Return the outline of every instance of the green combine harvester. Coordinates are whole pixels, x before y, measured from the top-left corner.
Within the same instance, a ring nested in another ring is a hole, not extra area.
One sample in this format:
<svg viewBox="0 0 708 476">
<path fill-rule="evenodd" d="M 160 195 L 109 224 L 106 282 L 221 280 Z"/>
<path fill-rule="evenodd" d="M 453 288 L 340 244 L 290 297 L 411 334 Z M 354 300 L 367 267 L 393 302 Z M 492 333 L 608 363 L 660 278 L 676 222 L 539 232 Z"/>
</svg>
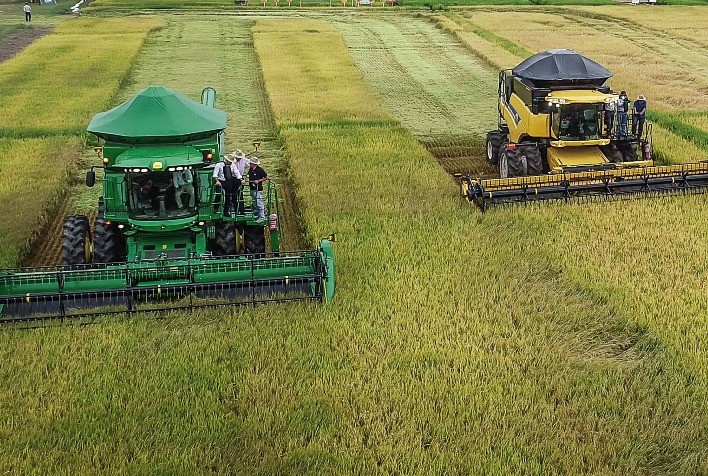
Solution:
<svg viewBox="0 0 708 476">
<path fill-rule="evenodd" d="M 249 194 L 242 194 L 236 212 L 224 217 L 224 198 L 213 178 L 214 166 L 224 151 L 225 112 L 215 108 L 216 91 L 206 87 L 199 103 L 163 87 L 149 87 L 125 103 L 93 117 L 87 130 L 103 140 L 102 146 L 96 148 L 102 163 L 87 171 L 86 186 L 93 187 L 96 181 L 95 168 L 103 168 L 102 194 L 92 228 L 86 215 L 66 216 L 62 239 L 63 266 L 0 270 L 0 323 L 45 321 L 50 319 L 79 318 L 109 314 L 129 314 L 167 310 L 305 300 L 329 301 L 335 292 L 334 260 L 331 236 L 320 241 L 318 249 L 292 252 L 280 250 L 279 205 L 276 188 L 269 180 L 264 186 L 265 221 L 258 221 Z"/>
</svg>

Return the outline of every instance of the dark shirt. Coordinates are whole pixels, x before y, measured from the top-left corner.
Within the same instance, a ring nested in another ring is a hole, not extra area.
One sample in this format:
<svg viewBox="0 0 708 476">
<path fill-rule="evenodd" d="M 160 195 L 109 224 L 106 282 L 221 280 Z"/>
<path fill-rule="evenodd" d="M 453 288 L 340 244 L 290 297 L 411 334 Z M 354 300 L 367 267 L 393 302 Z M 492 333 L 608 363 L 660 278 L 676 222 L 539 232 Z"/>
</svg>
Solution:
<svg viewBox="0 0 708 476">
<path fill-rule="evenodd" d="M 636 100 L 634 103 L 634 107 L 635 111 L 644 111 L 640 114 L 638 114 L 640 117 L 645 118 L 647 104 L 645 100 Z"/>
<path fill-rule="evenodd" d="M 267 176 L 266 172 L 260 166 L 256 165 L 255 167 L 250 167 L 248 171 L 248 176 L 250 183 L 250 189 L 254 190 L 263 191 L 263 182 L 256 183 L 253 181 L 266 178 Z"/>
</svg>

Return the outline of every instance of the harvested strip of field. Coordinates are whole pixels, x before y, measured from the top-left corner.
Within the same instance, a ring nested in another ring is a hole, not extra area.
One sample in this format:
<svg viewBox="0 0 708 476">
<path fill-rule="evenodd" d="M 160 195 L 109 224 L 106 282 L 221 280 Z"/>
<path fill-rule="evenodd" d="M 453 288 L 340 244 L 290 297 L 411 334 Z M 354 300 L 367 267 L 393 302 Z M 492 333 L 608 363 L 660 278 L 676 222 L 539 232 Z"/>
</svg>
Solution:
<svg viewBox="0 0 708 476">
<path fill-rule="evenodd" d="M 30 241 L 39 233 L 41 226 L 52 214 L 52 209 L 58 202 L 65 188 L 81 146 L 79 139 L 61 136 L 49 138 L 17 140 L 7 139 L 0 140 L 0 178 L 0 216 L 5 217 L 0 222 L 0 267 L 15 266 L 28 250 Z"/>
<path fill-rule="evenodd" d="M 424 20 L 407 16 L 382 17 L 354 16 L 337 22 L 353 58 L 369 84 L 376 91 L 392 114 L 416 135 L 436 156 L 449 173 L 459 172 L 477 174 L 493 172 L 485 162 L 482 135 L 496 125 L 496 73 L 478 59 L 451 37 Z"/>
<path fill-rule="evenodd" d="M 45 35 L 51 31 L 51 27 L 41 26 L 27 28 L 18 28 L 6 35 L 0 34 L 0 63 L 1 63 L 13 57 L 37 39 Z"/>
<path fill-rule="evenodd" d="M 52 34 L 39 39 L 18 55 L 0 66 L 0 101 L 3 105 L 3 114 L 0 118 L 0 133 L 5 136 L 28 137 L 52 134 L 81 134 L 94 112 L 107 107 L 116 92 L 130 65 L 150 30 L 162 24 L 159 19 L 102 19 L 98 20 L 74 19 L 63 22 Z M 90 55 L 85 48 L 90 42 Z"/>
<path fill-rule="evenodd" d="M 336 23 L 345 39 L 350 52 L 369 85 L 377 91 L 391 113 L 417 136 L 426 137 L 446 137 L 485 133 L 496 125 L 496 101 L 497 77 L 494 71 L 476 58 L 453 38 L 422 19 L 396 16 L 392 18 L 356 16 Z"/>
</svg>

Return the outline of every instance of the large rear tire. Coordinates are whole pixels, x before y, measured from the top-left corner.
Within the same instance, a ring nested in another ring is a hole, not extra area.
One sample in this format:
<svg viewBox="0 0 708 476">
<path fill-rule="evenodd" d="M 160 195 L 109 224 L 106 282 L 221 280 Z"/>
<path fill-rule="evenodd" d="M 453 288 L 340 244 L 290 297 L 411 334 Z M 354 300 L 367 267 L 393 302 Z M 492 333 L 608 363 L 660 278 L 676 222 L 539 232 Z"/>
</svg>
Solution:
<svg viewBox="0 0 708 476">
<path fill-rule="evenodd" d="M 64 264 L 69 265 L 77 265 L 90 263 L 92 256 L 92 247 L 90 229 L 88 217 L 81 215 L 69 215 L 65 219 L 62 236 L 62 259 Z"/>
<path fill-rule="evenodd" d="M 499 173 L 501 178 L 507 178 L 518 177 L 526 175 L 527 165 L 526 160 L 526 156 L 522 155 L 519 147 L 507 148 L 507 146 L 503 146 L 500 151 L 499 158 Z"/>
<path fill-rule="evenodd" d="M 94 241 L 93 246 L 94 262 L 99 263 L 110 263 L 122 261 L 124 253 L 121 237 L 118 231 L 111 225 L 107 224 L 100 211 L 94 222 Z"/>
<path fill-rule="evenodd" d="M 486 155 L 488 163 L 494 165 L 498 165 L 499 155 L 499 151 L 503 141 L 502 142 L 503 134 L 499 131 L 491 131 L 487 133 L 486 144 Z"/>
<path fill-rule="evenodd" d="M 543 172 L 543 161 L 540 149 L 536 146 L 531 145 L 522 147 L 522 154 L 525 155 L 527 167 L 526 171 L 526 175 L 541 175 Z"/>
<path fill-rule="evenodd" d="M 265 227 L 256 225 L 247 225 L 244 230 L 244 238 L 245 252 L 248 254 L 260 255 L 265 254 L 266 248 Z"/>
<path fill-rule="evenodd" d="M 235 227 L 233 222 L 216 222 L 216 237 L 215 242 L 216 250 L 216 254 L 220 256 L 230 256 L 237 255 L 239 251 L 239 245 L 240 237 Z"/>
</svg>

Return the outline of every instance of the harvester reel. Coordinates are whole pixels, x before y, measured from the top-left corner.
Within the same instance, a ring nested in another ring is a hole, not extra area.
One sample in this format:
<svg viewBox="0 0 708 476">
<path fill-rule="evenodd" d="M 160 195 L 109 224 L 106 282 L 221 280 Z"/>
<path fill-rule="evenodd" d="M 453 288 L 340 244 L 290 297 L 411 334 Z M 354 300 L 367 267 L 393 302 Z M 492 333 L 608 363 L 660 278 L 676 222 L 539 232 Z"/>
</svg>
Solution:
<svg viewBox="0 0 708 476">
<path fill-rule="evenodd" d="M 90 228 L 88 217 L 81 215 L 71 215 L 66 217 L 62 235 L 62 256 L 64 264 L 71 265 L 77 265 L 90 263 L 92 258 L 92 246 Z"/>
</svg>

